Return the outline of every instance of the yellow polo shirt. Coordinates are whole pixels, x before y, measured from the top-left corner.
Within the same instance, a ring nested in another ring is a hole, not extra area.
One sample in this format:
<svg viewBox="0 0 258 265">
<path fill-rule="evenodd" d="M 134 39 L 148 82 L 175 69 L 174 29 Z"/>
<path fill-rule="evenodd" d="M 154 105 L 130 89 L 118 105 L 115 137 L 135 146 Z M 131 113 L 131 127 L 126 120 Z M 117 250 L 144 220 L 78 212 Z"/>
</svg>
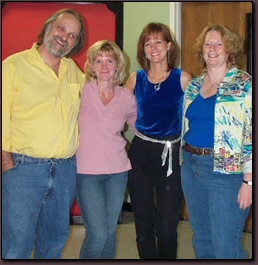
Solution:
<svg viewBox="0 0 258 265">
<path fill-rule="evenodd" d="M 31 49 L 13 55 L 9 57 L 2 62 L 2 150 L 39 158 L 67 158 L 72 156 L 76 151 L 79 145 L 78 128 L 78 116 L 81 100 L 82 91 L 85 80 L 85 76 L 72 59 L 66 58 L 62 58 L 59 71 L 59 77 L 57 77 L 53 70 L 45 64 L 37 49 L 36 42 Z"/>
</svg>

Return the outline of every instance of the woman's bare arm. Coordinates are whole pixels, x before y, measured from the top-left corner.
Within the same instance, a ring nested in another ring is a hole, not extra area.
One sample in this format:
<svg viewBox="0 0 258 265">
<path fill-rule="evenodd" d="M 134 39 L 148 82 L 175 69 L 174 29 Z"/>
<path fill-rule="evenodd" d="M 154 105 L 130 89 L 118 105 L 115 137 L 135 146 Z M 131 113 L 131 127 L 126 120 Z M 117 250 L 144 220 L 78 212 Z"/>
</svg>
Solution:
<svg viewBox="0 0 258 265">
<path fill-rule="evenodd" d="M 194 77 L 191 73 L 184 71 L 182 71 L 182 87 L 184 91 L 185 91 L 188 84 L 192 79 Z"/>
<path fill-rule="evenodd" d="M 132 91 L 133 93 L 136 83 L 136 72 L 133 72 L 129 78 L 128 79 L 125 85 L 125 89 L 126 88 Z"/>
</svg>

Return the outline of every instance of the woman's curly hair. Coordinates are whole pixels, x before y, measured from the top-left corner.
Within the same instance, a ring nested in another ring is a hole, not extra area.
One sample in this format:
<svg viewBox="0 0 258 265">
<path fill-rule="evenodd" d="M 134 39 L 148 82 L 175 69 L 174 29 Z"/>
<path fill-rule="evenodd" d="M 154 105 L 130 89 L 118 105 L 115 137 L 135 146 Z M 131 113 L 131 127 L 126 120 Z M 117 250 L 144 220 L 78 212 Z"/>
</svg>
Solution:
<svg viewBox="0 0 258 265">
<path fill-rule="evenodd" d="M 229 68 L 236 67 L 236 68 L 240 68 L 243 62 L 244 46 L 244 40 L 238 35 L 232 31 L 228 28 L 220 24 L 214 24 L 208 26 L 204 28 L 200 35 L 197 37 L 196 42 L 193 47 L 197 56 L 199 59 L 201 67 L 204 73 L 207 70 L 206 65 L 206 63 L 203 57 L 203 47 L 205 39 L 207 33 L 213 30 L 214 30 L 220 33 L 223 42 L 225 46 L 225 50 L 228 55 L 227 62 Z"/>
</svg>

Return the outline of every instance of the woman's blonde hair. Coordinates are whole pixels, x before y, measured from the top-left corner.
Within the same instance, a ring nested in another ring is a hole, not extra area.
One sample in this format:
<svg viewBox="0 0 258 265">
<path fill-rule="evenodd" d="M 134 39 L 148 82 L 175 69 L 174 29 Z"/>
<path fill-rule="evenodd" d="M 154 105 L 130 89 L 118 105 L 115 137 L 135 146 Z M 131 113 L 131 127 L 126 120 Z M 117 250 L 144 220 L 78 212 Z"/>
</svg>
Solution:
<svg viewBox="0 0 258 265">
<path fill-rule="evenodd" d="M 197 56 L 199 59 L 202 70 L 204 72 L 207 70 L 206 65 L 206 63 L 203 57 L 203 47 L 205 39 L 206 36 L 208 32 L 214 30 L 220 33 L 223 43 L 225 46 L 225 50 L 228 55 L 227 62 L 229 68 L 235 67 L 240 68 L 243 62 L 244 44 L 244 42 L 242 38 L 228 28 L 220 24 L 215 24 L 207 26 L 206 26 L 198 37 L 197 36 L 196 42 L 193 47 Z"/>
<path fill-rule="evenodd" d="M 96 75 L 92 68 L 92 65 L 95 60 L 99 55 L 101 56 L 104 54 L 108 55 L 112 57 L 116 60 L 117 64 L 117 71 L 115 76 L 113 82 L 115 85 L 119 85 L 123 83 L 126 76 L 126 63 L 124 55 L 122 51 L 116 43 L 112 41 L 106 40 L 100 40 L 92 45 L 88 50 L 87 55 L 87 60 L 85 66 L 85 72 L 86 78 L 89 82 L 90 81 L 96 80 Z"/>
</svg>

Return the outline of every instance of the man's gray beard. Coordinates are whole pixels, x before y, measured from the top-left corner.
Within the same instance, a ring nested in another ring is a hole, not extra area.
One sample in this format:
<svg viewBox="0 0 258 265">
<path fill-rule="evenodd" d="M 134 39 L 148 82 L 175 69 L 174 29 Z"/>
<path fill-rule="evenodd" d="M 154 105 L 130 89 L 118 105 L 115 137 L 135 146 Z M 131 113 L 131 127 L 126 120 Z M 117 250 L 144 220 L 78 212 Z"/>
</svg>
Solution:
<svg viewBox="0 0 258 265">
<path fill-rule="evenodd" d="M 53 47 L 52 43 L 54 42 L 54 38 L 52 39 L 48 38 L 48 36 L 50 32 L 50 26 L 49 29 L 46 30 L 44 38 L 44 42 L 46 46 L 46 48 L 49 52 L 52 55 L 57 58 L 61 58 L 68 54 L 68 53 L 72 50 L 65 47 L 64 49 L 58 49 L 58 50 Z"/>
<path fill-rule="evenodd" d="M 49 52 L 55 57 L 57 58 L 61 58 L 68 54 L 71 50 L 69 50 L 66 48 L 58 50 L 53 47 L 52 44 L 54 40 L 46 39 L 45 42 L 46 47 Z"/>
</svg>

